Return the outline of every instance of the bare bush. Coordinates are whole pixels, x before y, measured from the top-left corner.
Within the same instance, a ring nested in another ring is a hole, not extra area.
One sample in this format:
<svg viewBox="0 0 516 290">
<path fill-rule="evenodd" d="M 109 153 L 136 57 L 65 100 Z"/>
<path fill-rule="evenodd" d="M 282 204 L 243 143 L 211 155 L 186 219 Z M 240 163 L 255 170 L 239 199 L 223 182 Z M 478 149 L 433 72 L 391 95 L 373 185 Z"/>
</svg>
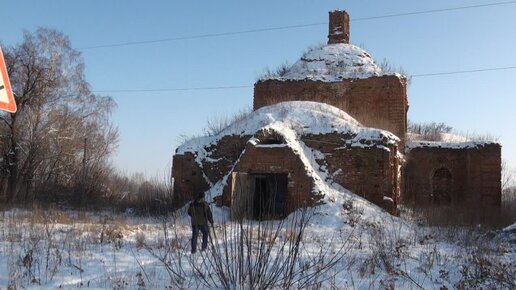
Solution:
<svg viewBox="0 0 516 290">
<path fill-rule="evenodd" d="M 409 133 L 417 134 L 420 140 L 433 141 L 442 141 L 442 133 L 448 133 L 452 132 L 453 128 L 445 123 L 438 123 L 434 122 L 428 123 L 415 123 L 409 120 L 407 129 Z"/>
<path fill-rule="evenodd" d="M 117 173 L 110 173 L 108 180 L 108 189 L 101 198 L 99 203 L 100 207 L 108 207 L 122 211 L 127 211 L 133 213 L 140 214 L 153 215 L 153 216 L 166 214 L 176 209 L 173 198 L 173 185 L 171 175 L 171 170 L 166 175 L 155 177 L 149 180 L 141 174 L 134 174 L 130 177 Z"/>
<path fill-rule="evenodd" d="M 236 122 L 246 119 L 252 112 L 251 108 L 245 108 L 238 111 L 230 116 L 225 116 L 213 117 L 208 119 L 206 127 L 203 131 L 206 136 L 213 136 L 219 134 L 230 125 Z"/>
<path fill-rule="evenodd" d="M 505 191 L 510 188 L 514 186 L 515 186 L 516 178 L 516 172 L 514 168 L 511 168 L 507 160 L 503 160 L 501 165 L 502 173 L 501 171 L 502 177 L 501 181 L 502 191 Z"/>
<path fill-rule="evenodd" d="M 186 227 L 178 223 L 171 225 L 176 236 L 170 237 L 165 234 L 165 246 L 159 250 L 148 248 L 155 257 L 162 262 L 170 276 L 171 286 L 179 288 L 191 287 L 237 289 L 273 289 L 280 288 L 284 289 L 295 288 L 303 289 L 316 287 L 345 269 L 343 261 L 350 246 L 349 238 L 334 237 L 327 246 L 323 246 L 315 253 L 309 253 L 304 247 L 306 228 L 312 216 L 311 210 L 303 210 L 285 220 L 260 222 L 242 219 L 235 222 L 223 222 L 210 233 L 210 249 L 197 255 L 185 255 L 184 252 L 188 250 L 188 240 L 181 239 L 176 230 Z M 191 277 L 185 271 L 185 263 L 193 272 Z M 165 229 L 166 234 L 170 231 Z"/>
<path fill-rule="evenodd" d="M 466 137 L 466 140 L 476 142 L 498 142 L 500 138 L 489 133 L 481 133 L 469 132 L 464 134 L 458 134 L 464 136 L 465 139 Z"/>
<path fill-rule="evenodd" d="M 277 68 L 273 69 L 266 67 L 263 72 L 258 78 L 259 81 L 265 81 L 263 80 L 273 79 L 285 76 L 289 71 L 291 67 L 291 65 L 289 62 L 285 61 L 285 62 L 278 66 Z"/>
<path fill-rule="evenodd" d="M 396 67 L 390 63 L 387 59 L 384 58 L 378 65 L 380 69 L 381 69 L 383 73 L 397 73 L 402 75 L 406 77 L 407 79 L 407 84 L 411 85 L 412 80 L 411 76 L 407 73 L 403 67 L 401 66 Z"/>
<path fill-rule="evenodd" d="M 460 272 L 462 276 L 459 282 L 455 285 L 457 289 L 516 289 L 516 283 L 515 270 L 516 264 L 514 261 L 501 261 L 487 254 L 481 250 L 478 250 L 468 253 L 465 263 L 461 265 Z"/>
<path fill-rule="evenodd" d="M 445 229 L 466 228 L 476 227 L 480 226 L 487 229 L 498 229 L 510 225 L 515 217 L 515 212 L 506 211 L 496 206 L 486 206 L 481 209 L 474 207 L 467 207 L 463 205 L 450 205 L 448 206 L 412 206 L 404 209 L 403 213 L 408 218 L 417 222 L 422 225 L 429 226 L 436 226 Z"/>
<path fill-rule="evenodd" d="M 363 218 L 355 226 L 345 225 L 342 233 L 335 229 L 335 235 L 319 235 L 317 215 L 300 212 L 283 220 L 220 222 L 211 233 L 210 248 L 194 255 L 189 254 L 191 229 L 183 211 L 158 218 L 140 218 L 106 214 L 99 216 L 98 212 L 63 212 L 58 210 L 37 208 L 32 211 L 12 210 L 0 217 L 5 225 L 0 231 L 0 254 L 7 267 L 2 282 L 11 289 L 38 288 L 88 288 L 141 289 L 334 289 L 348 288 L 481 289 L 513 289 L 515 276 L 511 236 L 475 227 L 459 227 L 447 228 L 414 226 L 413 222 L 403 226 L 396 217 L 377 223 L 365 222 Z M 353 211 L 356 206 L 346 202 L 342 212 Z M 117 245 L 116 239 L 123 239 L 122 247 Z M 99 242 L 103 232 L 103 243 Z"/>
<path fill-rule="evenodd" d="M 187 254 L 186 255 L 189 242 L 186 238 L 186 226 L 179 221 L 180 213 L 176 212 L 167 217 L 163 217 L 161 220 L 161 235 L 154 245 L 147 243 L 145 249 L 164 266 L 166 272 L 169 276 L 171 288 L 184 289 L 192 288 L 195 282 L 193 277 L 189 276 L 184 265 L 186 264 Z M 199 282 L 195 283 L 198 287 Z"/>
<path fill-rule="evenodd" d="M 457 132 L 453 127 L 446 124 L 442 122 L 419 123 L 413 122 L 409 119 L 407 131 L 413 135 L 408 137 L 417 139 L 415 140 L 432 141 L 459 142 L 469 141 L 476 142 L 497 142 L 498 138 L 488 133 L 464 132 Z M 452 140 L 446 140 L 450 137 L 452 137 Z"/>
</svg>

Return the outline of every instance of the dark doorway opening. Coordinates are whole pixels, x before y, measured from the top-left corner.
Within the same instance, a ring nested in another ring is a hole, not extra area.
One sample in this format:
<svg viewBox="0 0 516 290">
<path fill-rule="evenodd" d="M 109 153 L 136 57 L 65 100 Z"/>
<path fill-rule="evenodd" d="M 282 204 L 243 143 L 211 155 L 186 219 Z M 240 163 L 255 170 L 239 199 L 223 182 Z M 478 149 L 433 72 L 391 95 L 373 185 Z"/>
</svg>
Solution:
<svg viewBox="0 0 516 290">
<path fill-rule="evenodd" d="M 288 175 L 286 174 L 260 174 L 258 175 L 253 175 L 254 181 L 253 218 L 258 220 L 275 219 L 286 217 L 286 210 Z"/>
<path fill-rule="evenodd" d="M 434 172 L 432 179 L 433 199 L 433 203 L 437 205 L 446 205 L 451 204 L 452 200 L 453 184 L 453 180 L 451 172 L 446 168 L 440 168 Z"/>
</svg>

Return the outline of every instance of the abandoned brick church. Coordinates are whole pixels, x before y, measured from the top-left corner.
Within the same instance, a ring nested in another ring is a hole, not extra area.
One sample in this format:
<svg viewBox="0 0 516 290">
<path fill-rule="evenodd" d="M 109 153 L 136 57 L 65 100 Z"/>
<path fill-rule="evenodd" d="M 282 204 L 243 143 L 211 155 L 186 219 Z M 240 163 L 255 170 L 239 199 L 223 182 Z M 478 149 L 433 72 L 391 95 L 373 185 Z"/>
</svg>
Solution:
<svg viewBox="0 0 516 290">
<path fill-rule="evenodd" d="M 401 199 L 413 201 L 417 204 L 432 205 L 454 204 L 468 206 L 472 204 L 498 206 L 501 201 L 501 145 L 495 142 L 460 140 L 434 142 L 414 140 L 407 132 L 407 114 L 409 107 L 407 96 L 407 78 L 399 74 L 382 71 L 367 52 L 349 43 L 349 15 L 344 11 L 334 11 L 330 13 L 328 44 L 305 53 L 298 62 L 281 74 L 257 81 L 254 90 L 253 112 L 244 120 L 237 121 L 216 136 L 207 136 L 188 141 L 177 149 L 173 161 L 174 195 L 179 206 L 190 200 L 195 192 L 210 190 L 218 204 L 230 207 L 233 217 L 261 218 L 265 215 L 270 218 L 281 217 L 301 207 L 315 205 L 323 200 L 325 194 L 313 186 L 322 182 L 340 186 L 376 204 L 395 215 Z"/>
</svg>

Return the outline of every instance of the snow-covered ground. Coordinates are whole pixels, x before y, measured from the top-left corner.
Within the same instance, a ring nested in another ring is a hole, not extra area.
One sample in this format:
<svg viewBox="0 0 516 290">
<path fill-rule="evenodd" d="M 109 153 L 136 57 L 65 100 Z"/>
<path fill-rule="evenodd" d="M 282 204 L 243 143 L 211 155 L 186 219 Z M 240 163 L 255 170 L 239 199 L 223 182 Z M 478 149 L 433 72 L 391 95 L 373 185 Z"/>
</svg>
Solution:
<svg viewBox="0 0 516 290">
<path fill-rule="evenodd" d="M 320 205 L 310 209 L 296 211 L 281 221 L 229 221 L 229 208 L 212 206 L 216 227 L 211 233 L 211 245 L 207 251 L 191 255 L 189 242 L 190 230 L 188 218 L 183 209 L 168 217 L 148 218 L 104 212 L 82 212 L 9 210 L 0 213 L 0 289 L 110 288 L 115 289 L 243 289 L 321 288 L 326 289 L 425 289 L 516 288 L 516 225 L 497 231 L 485 231 L 480 228 L 447 227 L 443 228 L 424 226 L 409 216 L 400 218 L 391 216 L 375 205 L 334 183 L 328 171 L 316 161 L 323 153 L 306 146 L 300 139 L 300 135 L 308 133 L 351 132 L 356 146 L 366 146 L 361 141 L 365 138 L 382 142 L 396 142 L 397 138 L 389 132 L 364 127 L 343 112 L 331 106 L 307 102 L 291 102 L 263 108 L 256 111 L 247 118 L 231 125 L 219 135 L 194 139 L 179 148 L 178 152 L 196 152 L 199 158 L 211 158 L 204 149 L 207 145 L 216 143 L 221 136 L 234 134 L 253 135 L 259 130 L 272 129 L 281 134 L 285 142 L 300 158 L 314 181 L 313 191 L 324 195 Z M 225 179 L 214 184 L 207 194 L 208 199 L 221 194 Z"/>
<path fill-rule="evenodd" d="M 352 199 L 346 192 L 330 189 L 335 200 L 311 210 L 295 212 L 284 221 L 257 221 L 229 222 L 227 209 L 213 207 L 216 219 L 213 243 L 206 252 L 191 255 L 189 243 L 190 232 L 188 220 L 183 211 L 174 216 L 155 218 L 138 217 L 126 214 L 65 212 L 59 211 L 35 211 L 13 210 L 2 212 L 0 224 L 0 289 L 7 289 L 10 284 L 18 289 L 93 288 L 133 289 L 224 288 L 223 277 L 230 277 L 248 262 L 255 267 L 254 278 L 255 284 L 260 269 L 267 273 L 278 271 L 278 277 L 271 277 L 272 288 L 282 288 L 285 283 L 293 288 L 304 287 L 347 289 L 374 289 L 394 287 L 398 289 L 469 289 L 478 287 L 504 289 L 514 289 L 516 273 L 516 224 L 499 231 L 486 231 L 468 228 L 438 228 L 421 226 L 407 219 L 393 217 L 357 197 Z M 292 265 L 294 279 L 288 280 L 288 267 L 279 270 L 277 265 Z M 250 284 L 250 278 L 244 270 L 242 284 Z M 237 279 L 233 288 L 240 288 Z M 298 233 L 303 234 L 299 241 Z"/>
</svg>

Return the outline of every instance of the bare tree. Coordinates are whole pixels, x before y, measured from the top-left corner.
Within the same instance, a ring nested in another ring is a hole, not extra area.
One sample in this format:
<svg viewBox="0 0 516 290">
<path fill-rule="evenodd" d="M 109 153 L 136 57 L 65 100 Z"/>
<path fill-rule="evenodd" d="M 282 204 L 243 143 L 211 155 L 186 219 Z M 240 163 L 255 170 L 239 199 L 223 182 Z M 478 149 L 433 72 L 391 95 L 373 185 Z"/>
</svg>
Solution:
<svg viewBox="0 0 516 290">
<path fill-rule="evenodd" d="M 109 118 L 115 104 L 111 98 L 99 96 L 92 93 L 84 75 L 84 63 L 79 52 L 73 49 L 68 38 L 58 31 L 42 28 L 33 33 L 25 33 L 21 44 L 5 49 L 5 56 L 8 73 L 10 77 L 18 109 L 14 114 L 1 113 L 0 118 L 2 122 L 0 148 L 4 157 L 2 161 L 2 185 L 5 197 L 8 202 L 33 200 L 36 186 L 40 189 L 52 185 L 64 188 L 71 188 L 82 182 L 82 194 L 87 191 L 84 185 L 87 177 L 92 178 L 107 167 L 107 158 L 117 146 L 118 130 L 111 125 Z"/>
<path fill-rule="evenodd" d="M 505 191 L 514 185 L 515 179 L 515 173 L 514 169 L 511 168 L 506 160 L 503 160 L 501 165 L 502 169 L 502 191 Z"/>
</svg>

